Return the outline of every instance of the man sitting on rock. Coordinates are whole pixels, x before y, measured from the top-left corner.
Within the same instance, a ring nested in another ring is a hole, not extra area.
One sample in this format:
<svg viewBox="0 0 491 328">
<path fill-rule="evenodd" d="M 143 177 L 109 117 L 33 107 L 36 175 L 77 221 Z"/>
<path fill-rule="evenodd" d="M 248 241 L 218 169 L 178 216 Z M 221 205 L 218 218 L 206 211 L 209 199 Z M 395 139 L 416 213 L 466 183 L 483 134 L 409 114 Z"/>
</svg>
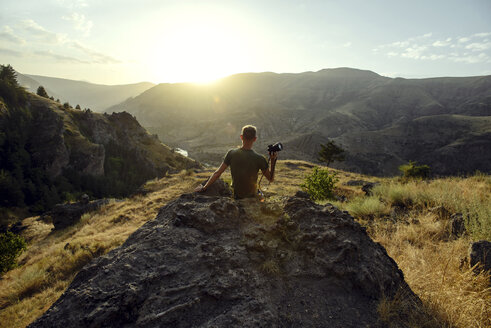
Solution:
<svg viewBox="0 0 491 328">
<path fill-rule="evenodd" d="M 270 170 L 267 162 L 264 156 L 260 155 L 253 150 L 252 147 L 257 138 L 256 135 L 256 127 L 251 125 L 247 125 L 242 128 L 240 137 L 242 141 L 242 147 L 228 151 L 222 163 L 207 182 L 203 185 L 198 186 L 194 191 L 199 192 L 204 191 L 218 179 L 229 165 L 231 168 L 231 173 L 233 182 L 232 186 L 234 190 L 234 197 L 237 199 L 255 197 L 258 195 L 257 181 L 258 175 L 258 171 L 261 170 L 265 177 L 272 183 L 274 179 L 274 170 Z M 274 167 L 277 157 L 277 153 L 273 151 L 270 155 L 271 167 Z"/>
</svg>

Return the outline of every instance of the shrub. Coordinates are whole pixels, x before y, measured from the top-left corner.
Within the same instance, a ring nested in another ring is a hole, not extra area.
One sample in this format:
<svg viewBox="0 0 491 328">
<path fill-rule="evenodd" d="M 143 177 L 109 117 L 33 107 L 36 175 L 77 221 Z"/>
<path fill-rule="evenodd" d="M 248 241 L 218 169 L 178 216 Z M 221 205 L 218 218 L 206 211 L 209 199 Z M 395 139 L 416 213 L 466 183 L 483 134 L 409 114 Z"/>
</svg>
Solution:
<svg viewBox="0 0 491 328">
<path fill-rule="evenodd" d="M 399 170 L 403 173 L 403 178 L 409 179 L 410 178 L 422 178 L 424 179 L 429 177 L 430 173 L 430 167 L 427 165 L 417 165 L 416 166 L 417 162 L 410 161 L 408 162 L 410 163 L 399 166 Z"/>
<path fill-rule="evenodd" d="M 324 169 L 317 167 L 315 167 L 312 173 L 306 176 L 304 182 L 301 186 L 310 196 L 314 200 L 324 200 L 333 197 L 333 192 L 336 183 L 339 179 L 335 176 L 338 174 L 335 172 L 330 173 L 328 169 Z"/>
<path fill-rule="evenodd" d="M 9 231 L 5 233 L 0 234 L 0 274 L 2 274 L 16 266 L 16 260 L 19 255 L 26 249 L 26 244 L 25 240 L 21 237 Z"/>
<path fill-rule="evenodd" d="M 389 210 L 387 205 L 380 201 L 378 197 L 370 196 L 372 197 L 362 197 L 356 198 L 348 204 L 347 204 L 346 208 L 350 213 L 352 215 L 356 217 L 367 217 L 371 216 L 376 217 L 380 217 L 385 214 L 389 214 Z"/>
</svg>

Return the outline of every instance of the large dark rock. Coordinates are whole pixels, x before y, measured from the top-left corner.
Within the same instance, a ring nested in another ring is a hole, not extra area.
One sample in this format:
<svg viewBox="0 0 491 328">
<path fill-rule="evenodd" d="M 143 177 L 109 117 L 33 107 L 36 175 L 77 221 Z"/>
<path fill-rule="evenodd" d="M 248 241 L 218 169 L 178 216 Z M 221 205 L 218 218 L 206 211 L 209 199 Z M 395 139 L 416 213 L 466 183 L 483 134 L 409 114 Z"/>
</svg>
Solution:
<svg viewBox="0 0 491 328">
<path fill-rule="evenodd" d="M 304 198 L 293 197 L 281 204 L 259 203 L 250 199 L 237 201 L 226 197 L 212 197 L 196 193 L 183 195 L 161 209 L 156 219 L 148 222 L 129 237 L 122 246 L 95 260 L 80 271 L 66 291 L 52 307 L 29 327 L 315 327 L 373 327 L 382 325 L 378 321 L 377 306 L 381 298 L 404 294 L 412 301 L 405 304 L 418 304 L 419 300 L 408 287 L 401 272 L 382 246 L 369 238 L 364 228 L 354 221 L 352 217 L 330 205 L 317 205 Z"/>
<path fill-rule="evenodd" d="M 42 216 L 42 219 L 50 218 L 54 226 L 54 230 L 63 229 L 72 225 L 78 222 L 83 214 L 94 211 L 98 209 L 102 206 L 108 204 L 109 200 L 105 199 L 95 200 L 90 202 L 84 199 L 79 202 L 68 204 L 58 204 L 50 211 L 46 213 Z"/>
<path fill-rule="evenodd" d="M 475 269 L 476 274 L 482 270 L 491 272 L 491 242 L 484 240 L 480 241 L 471 243 L 469 249 L 470 266 L 472 267 L 479 264 Z"/>
</svg>

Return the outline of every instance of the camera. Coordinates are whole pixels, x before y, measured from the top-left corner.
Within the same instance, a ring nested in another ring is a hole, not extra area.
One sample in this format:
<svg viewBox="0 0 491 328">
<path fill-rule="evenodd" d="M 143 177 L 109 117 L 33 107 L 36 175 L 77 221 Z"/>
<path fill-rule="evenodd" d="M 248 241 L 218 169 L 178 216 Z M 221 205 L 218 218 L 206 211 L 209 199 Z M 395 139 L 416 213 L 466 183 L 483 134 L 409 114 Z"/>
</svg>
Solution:
<svg viewBox="0 0 491 328">
<path fill-rule="evenodd" d="M 283 145 L 279 142 L 276 143 L 271 145 L 268 145 L 268 152 L 277 152 L 282 150 L 283 149 Z"/>
</svg>

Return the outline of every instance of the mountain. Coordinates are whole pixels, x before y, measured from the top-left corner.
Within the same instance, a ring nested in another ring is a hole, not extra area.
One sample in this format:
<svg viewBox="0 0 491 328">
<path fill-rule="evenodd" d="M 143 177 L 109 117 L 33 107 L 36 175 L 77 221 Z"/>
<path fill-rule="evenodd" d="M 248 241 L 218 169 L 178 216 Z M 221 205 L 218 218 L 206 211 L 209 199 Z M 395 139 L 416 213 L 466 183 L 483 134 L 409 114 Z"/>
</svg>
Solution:
<svg viewBox="0 0 491 328">
<path fill-rule="evenodd" d="M 472 172 L 478 170 L 489 172 L 491 168 L 490 153 L 484 150 L 491 148 L 491 76 L 419 79 L 387 78 L 370 71 L 347 68 L 339 68 L 295 74 L 253 73 L 233 75 L 209 85 L 185 84 L 160 84 L 133 98 L 111 107 L 108 111 L 129 111 L 149 130 L 158 134 L 163 141 L 173 146 L 186 149 L 192 157 L 201 161 L 215 164 L 219 163 L 227 149 L 239 143 L 240 128 L 247 123 L 258 126 L 259 137 L 256 148 L 264 152 L 268 144 L 278 141 L 284 142 L 285 150 L 279 155 L 284 158 L 316 160 L 320 144 L 332 139 L 347 151 L 346 161 L 333 166 L 373 175 L 393 175 L 398 173 L 398 166 L 411 160 L 430 165 L 435 174 L 447 175 Z"/>
<path fill-rule="evenodd" d="M 84 192 L 95 198 L 128 196 L 147 180 L 165 175 L 167 172 L 200 166 L 196 162 L 175 152 L 146 131 L 133 116 L 127 113 L 100 114 L 62 106 L 58 103 L 25 91 L 12 81 L 0 80 L 0 223 L 10 221 L 10 212 L 2 209 L 26 208 L 35 213 L 40 213 L 53 207 L 56 203 L 73 200 Z"/>
<path fill-rule="evenodd" d="M 89 108 L 94 111 L 103 113 L 106 108 L 119 103 L 127 99 L 138 95 L 154 86 L 154 83 L 144 82 L 134 84 L 118 85 L 104 85 L 66 79 L 34 75 L 30 75 L 17 73 L 17 77 L 19 84 L 25 87 L 31 92 L 36 93 L 38 87 L 41 85 L 46 89 L 48 95 L 56 99 L 60 99 L 61 103 L 68 102 L 74 106 L 78 104 L 83 108 Z"/>
</svg>

